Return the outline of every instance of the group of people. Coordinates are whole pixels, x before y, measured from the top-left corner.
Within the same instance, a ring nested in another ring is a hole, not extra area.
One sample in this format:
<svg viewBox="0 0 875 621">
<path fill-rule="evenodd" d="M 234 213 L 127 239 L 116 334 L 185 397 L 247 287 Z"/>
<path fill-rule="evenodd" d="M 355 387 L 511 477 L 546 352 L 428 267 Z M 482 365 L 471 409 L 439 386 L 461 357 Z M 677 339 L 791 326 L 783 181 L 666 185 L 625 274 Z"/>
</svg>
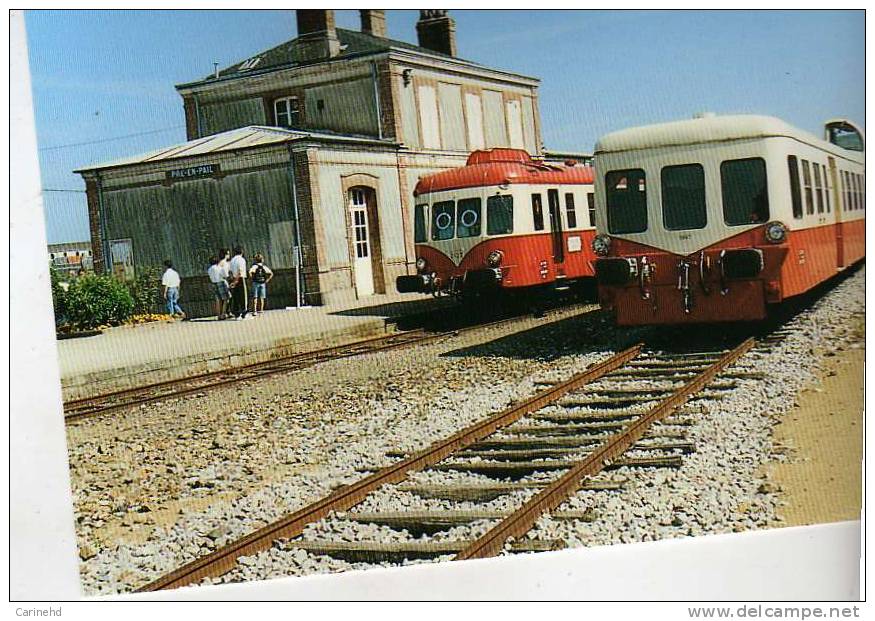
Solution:
<svg viewBox="0 0 875 621">
<path fill-rule="evenodd" d="M 232 319 L 242 320 L 263 314 L 267 295 L 267 284 L 273 277 L 273 272 L 264 263 L 264 257 L 259 253 L 254 256 L 253 263 L 248 269 L 243 247 L 239 245 L 233 249 L 233 254 L 227 249 L 221 249 L 218 254 L 210 258 L 210 266 L 207 271 L 214 294 L 217 320 Z M 180 282 L 179 274 L 173 269 L 171 261 L 167 260 L 164 264 L 166 269 L 162 278 L 168 314 L 185 318 L 185 314 L 178 303 Z M 247 280 L 251 282 L 252 288 L 251 300 L 252 306 L 250 315 Z"/>
</svg>

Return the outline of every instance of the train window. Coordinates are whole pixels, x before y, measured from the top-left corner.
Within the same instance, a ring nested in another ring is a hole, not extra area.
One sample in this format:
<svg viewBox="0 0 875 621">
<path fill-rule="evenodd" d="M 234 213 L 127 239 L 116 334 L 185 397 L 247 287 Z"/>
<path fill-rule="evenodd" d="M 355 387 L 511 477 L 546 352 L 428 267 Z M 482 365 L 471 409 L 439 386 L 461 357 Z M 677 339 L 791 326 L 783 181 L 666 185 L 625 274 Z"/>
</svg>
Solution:
<svg viewBox="0 0 875 621">
<path fill-rule="evenodd" d="M 841 171 L 841 175 L 843 183 L 843 189 L 842 193 L 844 210 L 849 211 L 853 208 L 850 202 L 850 198 L 849 179 L 847 171 Z"/>
<path fill-rule="evenodd" d="M 481 236 L 481 198 L 460 199 L 457 204 L 457 237 L 462 238 Z"/>
<path fill-rule="evenodd" d="M 611 234 L 623 234 L 644 232 L 647 228 L 646 177 L 644 170 L 639 169 L 611 171 L 606 174 L 606 196 L 608 223 L 608 229 Z"/>
<path fill-rule="evenodd" d="M 455 201 L 442 201 L 433 204 L 432 228 L 432 240 L 443 240 L 452 239 L 454 235 Z"/>
<path fill-rule="evenodd" d="M 859 174 L 854 174 L 854 182 L 856 205 L 856 209 L 862 209 L 862 202 L 861 179 Z"/>
<path fill-rule="evenodd" d="M 765 160 L 759 158 L 728 160 L 721 163 L 721 184 L 724 220 L 726 224 L 731 226 L 763 223 L 769 220 L 769 208 Z M 792 181 L 794 167 L 791 163 L 791 191 L 793 186 Z M 796 184 L 798 190 L 798 176 L 795 176 Z M 794 202 L 794 216 L 797 209 Z M 801 208 L 797 217 L 801 217 Z"/>
<path fill-rule="evenodd" d="M 510 195 L 495 195 L 487 198 L 487 235 L 493 235 L 508 234 L 513 232 L 513 197 Z"/>
<path fill-rule="evenodd" d="M 812 188 L 810 167 L 808 160 L 801 160 L 803 177 L 803 184 L 805 199 L 806 214 L 811 216 L 814 212 L 814 208 Z"/>
<path fill-rule="evenodd" d="M 788 158 L 788 164 L 790 184 L 793 217 L 800 220 L 803 216 L 801 197 L 801 189 L 799 180 L 798 161 L 796 156 L 790 155 Z"/>
<path fill-rule="evenodd" d="M 541 194 L 532 194 L 531 197 L 532 204 L 533 224 L 535 231 L 539 231 L 544 229 L 544 220 Z"/>
<path fill-rule="evenodd" d="M 595 218 L 595 197 L 593 192 L 589 192 L 587 195 L 587 201 L 589 221 L 589 225 L 592 227 L 596 227 Z"/>
<path fill-rule="evenodd" d="M 855 173 L 849 173 L 849 178 L 850 196 L 850 200 L 853 210 L 856 210 L 858 208 L 857 197 L 856 185 L 855 180 Z"/>
<path fill-rule="evenodd" d="M 822 183 L 819 163 L 812 163 L 814 174 L 814 180 L 816 200 L 817 209 L 817 213 L 821 215 L 824 211 Z"/>
<path fill-rule="evenodd" d="M 427 224 L 428 220 L 427 215 L 428 204 L 420 204 L 415 206 L 414 223 L 414 239 L 415 243 L 422 243 L 426 242 L 428 238 L 427 233 Z"/>
<path fill-rule="evenodd" d="M 663 223 L 667 230 L 684 230 L 704 228 L 707 222 L 705 191 L 704 169 L 699 163 L 664 167 L 661 172 Z"/>
<path fill-rule="evenodd" d="M 577 219 L 574 199 L 574 195 L 571 193 L 565 193 L 565 202 L 568 228 L 577 228 Z"/>
</svg>

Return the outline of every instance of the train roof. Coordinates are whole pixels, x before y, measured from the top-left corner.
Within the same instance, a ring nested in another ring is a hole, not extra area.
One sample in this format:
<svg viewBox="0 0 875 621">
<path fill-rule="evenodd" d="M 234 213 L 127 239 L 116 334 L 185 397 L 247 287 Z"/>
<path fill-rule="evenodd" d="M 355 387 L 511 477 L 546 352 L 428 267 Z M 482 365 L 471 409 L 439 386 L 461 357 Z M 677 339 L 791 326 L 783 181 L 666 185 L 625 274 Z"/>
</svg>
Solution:
<svg viewBox="0 0 875 621">
<path fill-rule="evenodd" d="M 726 115 L 724 116 L 708 116 L 686 120 L 629 128 L 608 134 L 599 139 L 596 145 L 595 154 L 691 144 L 772 137 L 788 137 L 856 161 L 862 161 L 862 154 L 844 149 L 802 130 L 798 129 L 775 117 L 756 115 Z"/>
<path fill-rule="evenodd" d="M 415 196 L 426 193 L 474 187 L 495 186 L 506 184 L 592 184 L 594 179 L 593 168 L 571 162 L 560 163 L 535 160 L 524 150 L 504 148 L 474 151 L 470 154 L 465 166 L 421 177 L 414 191 Z"/>
</svg>

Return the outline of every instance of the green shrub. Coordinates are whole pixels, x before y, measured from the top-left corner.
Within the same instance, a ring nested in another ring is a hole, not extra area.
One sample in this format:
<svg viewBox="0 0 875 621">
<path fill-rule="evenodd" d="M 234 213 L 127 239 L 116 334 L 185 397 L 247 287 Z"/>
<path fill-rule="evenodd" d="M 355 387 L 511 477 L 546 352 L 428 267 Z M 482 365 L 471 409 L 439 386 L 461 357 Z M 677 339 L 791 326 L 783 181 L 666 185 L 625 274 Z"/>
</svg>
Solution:
<svg viewBox="0 0 875 621">
<path fill-rule="evenodd" d="M 110 276 L 87 274 L 74 279 L 64 297 L 66 317 L 77 328 L 87 329 L 106 324 L 116 325 L 130 318 L 134 308 L 134 300 L 125 284 Z"/>
<path fill-rule="evenodd" d="M 56 325 L 64 323 L 66 312 L 66 292 L 62 283 L 66 283 L 64 276 L 60 271 L 55 269 L 50 265 L 49 269 L 54 313 Z"/>
<path fill-rule="evenodd" d="M 137 268 L 137 274 L 134 279 L 127 281 L 126 285 L 134 302 L 133 313 L 138 315 L 162 312 L 161 271 L 155 267 Z"/>
</svg>

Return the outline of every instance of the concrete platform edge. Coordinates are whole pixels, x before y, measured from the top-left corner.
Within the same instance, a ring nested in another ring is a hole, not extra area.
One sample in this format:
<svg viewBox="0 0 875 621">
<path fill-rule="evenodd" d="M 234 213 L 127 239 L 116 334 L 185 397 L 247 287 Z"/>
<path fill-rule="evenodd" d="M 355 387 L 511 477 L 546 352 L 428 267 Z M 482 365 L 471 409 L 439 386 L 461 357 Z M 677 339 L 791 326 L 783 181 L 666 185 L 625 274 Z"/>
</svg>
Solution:
<svg viewBox="0 0 875 621">
<path fill-rule="evenodd" d="M 353 326 L 279 339 L 273 341 L 209 352 L 202 352 L 176 359 L 156 361 L 142 364 L 89 373 L 68 376 L 61 379 L 62 392 L 64 401 L 87 398 L 106 393 L 149 385 L 154 383 L 191 377 L 215 371 L 228 370 L 281 358 L 290 354 L 307 352 L 393 332 L 393 328 L 382 318 Z"/>
</svg>

